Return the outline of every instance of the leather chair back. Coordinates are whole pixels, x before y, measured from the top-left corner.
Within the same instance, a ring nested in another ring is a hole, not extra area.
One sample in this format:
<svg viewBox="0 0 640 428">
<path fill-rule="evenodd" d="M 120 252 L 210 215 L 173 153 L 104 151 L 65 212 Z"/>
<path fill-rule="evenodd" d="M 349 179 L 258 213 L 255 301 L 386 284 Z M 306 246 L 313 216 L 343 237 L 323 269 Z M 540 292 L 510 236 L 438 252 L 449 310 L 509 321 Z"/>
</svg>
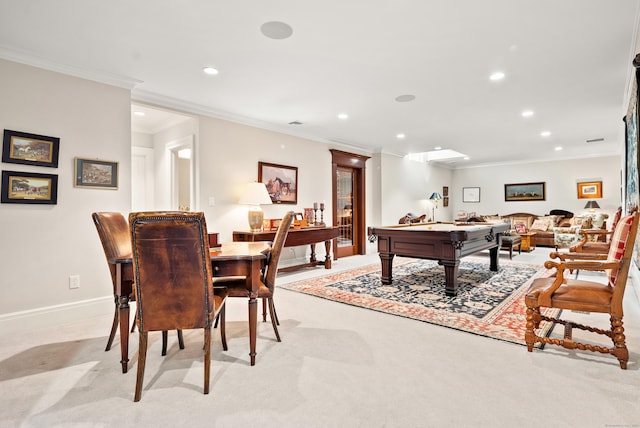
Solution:
<svg viewBox="0 0 640 428">
<path fill-rule="evenodd" d="M 133 251 L 133 264 L 137 302 L 137 321 L 140 332 L 179 329 L 210 328 L 213 320 L 214 304 L 211 263 L 209 256 L 208 236 L 203 213 L 182 212 L 178 213 L 144 212 L 130 214 L 129 219 Z"/>
<path fill-rule="evenodd" d="M 285 214 L 279 226 L 273 241 L 269 258 L 263 279 L 264 284 L 273 292 L 275 287 L 275 283 L 278 263 L 288 234 L 294 218 L 294 212 L 290 211 Z"/>
<path fill-rule="evenodd" d="M 94 212 L 92 217 L 102 244 L 103 250 L 108 263 L 115 291 L 116 273 L 115 260 L 125 258 L 130 258 L 132 253 L 131 242 L 131 237 L 129 229 L 129 225 L 125 217 L 120 212 Z M 132 283 L 133 279 L 133 274 L 130 265 L 125 265 L 123 271 L 123 282 Z"/>
</svg>

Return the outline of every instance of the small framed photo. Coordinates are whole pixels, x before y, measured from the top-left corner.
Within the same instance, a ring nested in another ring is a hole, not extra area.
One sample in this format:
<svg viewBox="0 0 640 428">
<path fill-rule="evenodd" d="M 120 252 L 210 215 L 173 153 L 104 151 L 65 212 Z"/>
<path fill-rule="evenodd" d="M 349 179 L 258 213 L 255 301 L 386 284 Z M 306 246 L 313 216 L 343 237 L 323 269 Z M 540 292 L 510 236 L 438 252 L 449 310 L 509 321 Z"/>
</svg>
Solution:
<svg viewBox="0 0 640 428">
<path fill-rule="evenodd" d="M 444 197 L 448 197 L 449 195 L 449 190 L 448 186 L 443 186 L 442 196 Z"/>
<path fill-rule="evenodd" d="M 590 198 L 602 198 L 602 181 L 596 181 L 592 182 L 581 182 L 577 183 L 577 191 L 579 199 Z"/>
<path fill-rule="evenodd" d="M 480 201 L 480 187 L 463 187 L 463 202 L 466 203 L 479 203 Z"/>
<path fill-rule="evenodd" d="M 527 229 L 525 225 L 521 223 L 518 223 L 514 225 L 514 226 L 517 233 L 522 234 L 527 233 Z"/>
<path fill-rule="evenodd" d="M 297 204 L 298 168 L 289 166 L 274 164 L 263 162 L 258 162 L 258 181 L 265 184 L 273 204 Z"/>
<path fill-rule="evenodd" d="M 9 163 L 22 164 L 58 168 L 59 146 L 60 138 L 8 130 L 4 129 L 3 144 L 2 162 Z"/>
<path fill-rule="evenodd" d="M 443 198 L 443 207 L 448 207 L 449 205 L 449 197 L 445 196 Z"/>
<path fill-rule="evenodd" d="M 0 202 L 5 203 L 34 204 L 57 204 L 57 199 L 58 175 L 23 172 L 9 171 L 2 171 L 2 176 L 0 196 Z"/>
<path fill-rule="evenodd" d="M 118 189 L 118 162 L 93 159 L 85 159 L 76 157 L 74 162 L 75 166 L 74 170 L 75 172 L 74 187 L 80 187 L 114 189 Z"/>
</svg>

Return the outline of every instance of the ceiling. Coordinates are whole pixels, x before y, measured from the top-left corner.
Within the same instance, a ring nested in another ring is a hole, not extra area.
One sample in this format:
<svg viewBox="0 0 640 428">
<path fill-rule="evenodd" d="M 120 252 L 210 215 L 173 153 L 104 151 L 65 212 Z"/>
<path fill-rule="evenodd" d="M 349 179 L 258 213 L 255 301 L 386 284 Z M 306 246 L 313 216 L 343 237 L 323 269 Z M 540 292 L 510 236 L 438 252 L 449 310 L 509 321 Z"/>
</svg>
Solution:
<svg viewBox="0 0 640 428">
<path fill-rule="evenodd" d="M 620 154 L 624 139 L 623 118 L 640 16 L 640 0 L 428 0 L 334 0 L 312 1 L 288 0 L 180 0 L 151 2 L 124 0 L 20 0 L 0 0 L 0 57 L 132 89 L 134 102 L 227 119 L 328 143 L 339 148 L 403 155 L 443 148 L 466 154 L 469 160 L 441 161 L 450 168 L 528 160 L 548 160 Z M 264 36 L 261 25 L 275 21 L 289 24 L 292 36 L 278 40 Z M 134 129 L 152 133 L 175 118 L 162 118 L 154 126 L 151 111 L 143 118 L 133 117 Z M 491 81 L 488 77 L 497 70 L 506 73 L 503 80 Z M 217 67 L 219 74 L 212 76 L 202 73 L 205 66 Z M 412 94 L 414 101 L 398 102 L 396 98 Z M 535 113 L 527 119 L 520 114 L 528 108 Z M 338 119 L 340 113 L 348 114 L 348 119 Z"/>
</svg>

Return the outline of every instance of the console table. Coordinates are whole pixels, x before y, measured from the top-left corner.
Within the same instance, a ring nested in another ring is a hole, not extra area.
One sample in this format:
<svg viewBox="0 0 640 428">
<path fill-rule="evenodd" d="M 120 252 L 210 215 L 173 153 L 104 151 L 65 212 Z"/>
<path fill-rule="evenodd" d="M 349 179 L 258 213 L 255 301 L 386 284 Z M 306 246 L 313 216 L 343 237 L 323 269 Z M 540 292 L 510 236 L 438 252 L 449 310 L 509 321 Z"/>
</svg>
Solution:
<svg viewBox="0 0 640 428">
<path fill-rule="evenodd" d="M 297 246 L 310 245 L 311 251 L 310 259 L 308 263 L 293 266 L 289 266 L 278 269 L 279 272 L 284 272 L 312 266 L 323 265 L 327 269 L 331 269 L 331 253 L 332 241 L 340 235 L 340 231 L 338 226 L 332 227 L 308 227 L 297 229 L 290 229 L 284 244 L 285 247 L 292 247 Z M 233 231 L 233 241 L 240 242 L 273 241 L 276 231 L 263 231 L 259 232 L 243 231 Z M 320 242 L 324 242 L 326 253 L 325 260 L 321 261 L 316 260 L 315 245 Z M 334 259 L 339 258 L 334 253 Z"/>
</svg>

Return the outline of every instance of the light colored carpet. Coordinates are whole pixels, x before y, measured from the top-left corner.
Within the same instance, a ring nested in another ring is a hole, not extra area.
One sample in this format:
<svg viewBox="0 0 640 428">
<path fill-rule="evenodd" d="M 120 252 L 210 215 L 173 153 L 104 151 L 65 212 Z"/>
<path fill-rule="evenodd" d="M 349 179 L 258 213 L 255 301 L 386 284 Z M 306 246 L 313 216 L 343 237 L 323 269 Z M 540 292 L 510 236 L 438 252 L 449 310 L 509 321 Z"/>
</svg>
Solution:
<svg viewBox="0 0 640 428">
<path fill-rule="evenodd" d="M 109 353 L 104 351 L 111 313 L 60 326 L 52 324 L 17 336 L 5 331 L 0 333 L 0 427 L 113 427 L 144 426 L 168 427 L 189 426 L 238 427 L 577 427 L 639 426 L 640 422 L 640 312 L 635 296 L 626 296 L 625 326 L 631 354 L 628 371 L 620 370 L 616 358 L 577 351 L 572 352 L 549 346 L 529 354 L 524 347 L 400 317 L 350 306 L 286 290 L 279 290 L 276 299 L 283 343 L 275 342 L 270 323 L 259 323 L 257 365 L 249 366 L 245 300 L 231 298 L 228 309 L 229 352 L 221 351 L 218 334 L 213 342 L 211 394 L 202 395 L 202 335 L 200 331 L 185 332 L 186 350 L 178 350 L 175 334 L 170 334 L 170 348 L 167 357 L 160 357 L 160 334 L 151 336 L 142 402 L 132 402 L 135 382 L 137 335 L 130 337 L 131 368 L 128 374 L 120 373 L 118 339 Z M 345 269 L 377 260 L 375 255 L 336 260 L 334 269 Z M 326 273 L 321 269 L 311 269 L 279 277 L 283 283 Z M 530 255 L 515 256 L 513 261 L 540 262 L 547 258 L 540 247 Z"/>
</svg>

